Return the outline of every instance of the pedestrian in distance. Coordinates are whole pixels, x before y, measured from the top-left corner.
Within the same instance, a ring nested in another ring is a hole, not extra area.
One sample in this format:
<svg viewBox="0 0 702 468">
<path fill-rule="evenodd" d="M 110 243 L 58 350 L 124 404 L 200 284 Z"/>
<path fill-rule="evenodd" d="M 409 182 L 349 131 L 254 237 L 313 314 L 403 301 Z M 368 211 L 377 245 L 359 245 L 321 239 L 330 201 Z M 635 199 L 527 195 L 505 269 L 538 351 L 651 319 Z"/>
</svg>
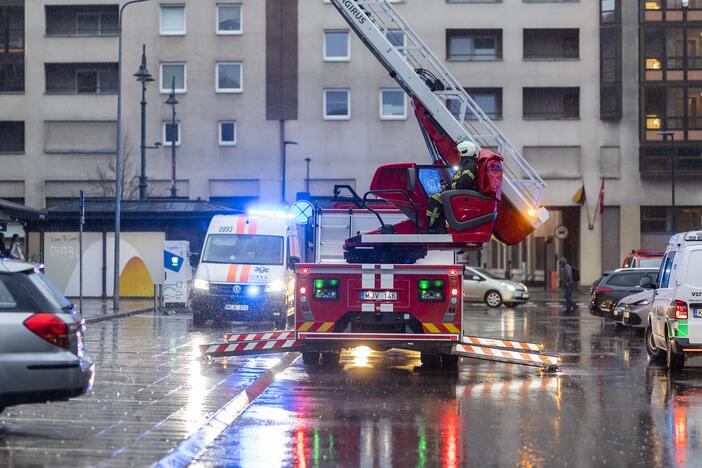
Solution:
<svg viewBox="0 0 702 468">
<path fill-rule="evenodd" d="M 25 260 L 21 247 L 18 234 L 14 234 L 12 237 L 9 249 L 9 257 L 18 260 Z"/>
<path fill-rule="evenodd" d="M 8 252 L 7 247 L 5 243 L 5 237 L 4 233 L 0 233 L 0 257 L 6 257 L 8 256 Z"/>
<path fill-rule="evenodd" d="M 568 262 L 566 258 L 562 257 L 559 260 L 561 285 L 564 290 L 564 292 L 566 303 L 566 312 L 574 312 L 579 308 L 572 297 L 576 284 L 573 267 Z"/>
</svg>

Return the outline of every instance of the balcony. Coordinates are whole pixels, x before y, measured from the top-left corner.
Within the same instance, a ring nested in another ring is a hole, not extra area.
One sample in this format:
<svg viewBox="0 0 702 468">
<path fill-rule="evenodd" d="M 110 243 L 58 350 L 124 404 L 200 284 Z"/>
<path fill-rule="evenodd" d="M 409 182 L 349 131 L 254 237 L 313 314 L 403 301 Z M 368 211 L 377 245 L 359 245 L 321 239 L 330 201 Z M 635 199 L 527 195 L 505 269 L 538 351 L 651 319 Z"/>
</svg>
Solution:
<svg viewBox="0 0 702 468">
<path fill-rule="evenodd" d="M 118 36 L 118 5 L 49 5 L 45 6 L 46 22 L 46 37 L 91 37 Z"/>
<path fill-rule="evenodd" d="M 117 94 L 118 78 L 117 80 L 118 67 L 117 63 L 62 63 L 60 64 L 45 64 L 46 94 L 85 94 L 92 95 Z"/>
<path fill-rule="evenodd" d="M 524 29 L 523 34 L 523 58 L 526 60 L 573 60 L 579 58 L 579 29 Z"/>
</svg>

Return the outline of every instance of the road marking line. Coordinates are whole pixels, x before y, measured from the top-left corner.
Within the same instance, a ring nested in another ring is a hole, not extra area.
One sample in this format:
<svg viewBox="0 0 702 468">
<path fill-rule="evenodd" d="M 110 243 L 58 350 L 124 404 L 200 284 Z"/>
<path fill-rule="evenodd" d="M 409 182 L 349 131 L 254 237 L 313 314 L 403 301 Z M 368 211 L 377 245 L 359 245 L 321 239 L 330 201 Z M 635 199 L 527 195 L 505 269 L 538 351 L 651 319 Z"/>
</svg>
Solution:
<svg viewBox="0 0 702 468">
<path fill-rule="evenodd" d="M 299 357 L 299 353 L 287 353 L 280 362 L 260 376 L 247 388 L 243 390 L 216 412 L 212 417 L 190 436 L 183 441 L 160 460 L 152 466 L 156 468 L 167 468 L 188 466 L 202 454 L 246 409 L 259 395 L 268 388 L 277 375 L 289 368 Z"/>
</svg>

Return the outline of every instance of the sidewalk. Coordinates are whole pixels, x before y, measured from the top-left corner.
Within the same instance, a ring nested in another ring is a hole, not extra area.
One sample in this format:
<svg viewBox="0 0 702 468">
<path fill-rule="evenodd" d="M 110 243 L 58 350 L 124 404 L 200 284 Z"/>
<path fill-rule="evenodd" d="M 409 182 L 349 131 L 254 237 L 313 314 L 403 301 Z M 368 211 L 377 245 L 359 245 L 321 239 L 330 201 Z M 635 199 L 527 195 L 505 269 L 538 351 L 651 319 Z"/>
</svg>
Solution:
<svg viewBox="0 0 702 468">
<path fill-rule="evenodd" d="M 112 299 L 91 299 L 83 299 L 82 314 L 87 323 L 94 323 L 106 320 L 133 315 L 153 310 L 153 299 L 121 299 L 120 304 L 120 309 L 115 313 Z M 78 298 L 70 298 L 77 306 L 78 304 Z"/>
</svg>

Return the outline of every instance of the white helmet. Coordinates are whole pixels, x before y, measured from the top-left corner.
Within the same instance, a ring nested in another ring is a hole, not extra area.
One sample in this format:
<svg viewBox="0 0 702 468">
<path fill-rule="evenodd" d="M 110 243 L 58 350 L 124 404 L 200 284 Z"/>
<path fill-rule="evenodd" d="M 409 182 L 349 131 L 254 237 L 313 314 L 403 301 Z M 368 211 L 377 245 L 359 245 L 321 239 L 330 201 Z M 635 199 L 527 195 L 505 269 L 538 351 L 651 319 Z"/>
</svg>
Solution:
<svg viewBox="0 0 702 468">
<path fill-rule="evenodd" d="M 461 158 L 472 157 L 476 155 L 478 148 L 476 144 L 471 141 L 461 141 L 457 146 L 458 153 L 459 153 Z"/>
</svg>

